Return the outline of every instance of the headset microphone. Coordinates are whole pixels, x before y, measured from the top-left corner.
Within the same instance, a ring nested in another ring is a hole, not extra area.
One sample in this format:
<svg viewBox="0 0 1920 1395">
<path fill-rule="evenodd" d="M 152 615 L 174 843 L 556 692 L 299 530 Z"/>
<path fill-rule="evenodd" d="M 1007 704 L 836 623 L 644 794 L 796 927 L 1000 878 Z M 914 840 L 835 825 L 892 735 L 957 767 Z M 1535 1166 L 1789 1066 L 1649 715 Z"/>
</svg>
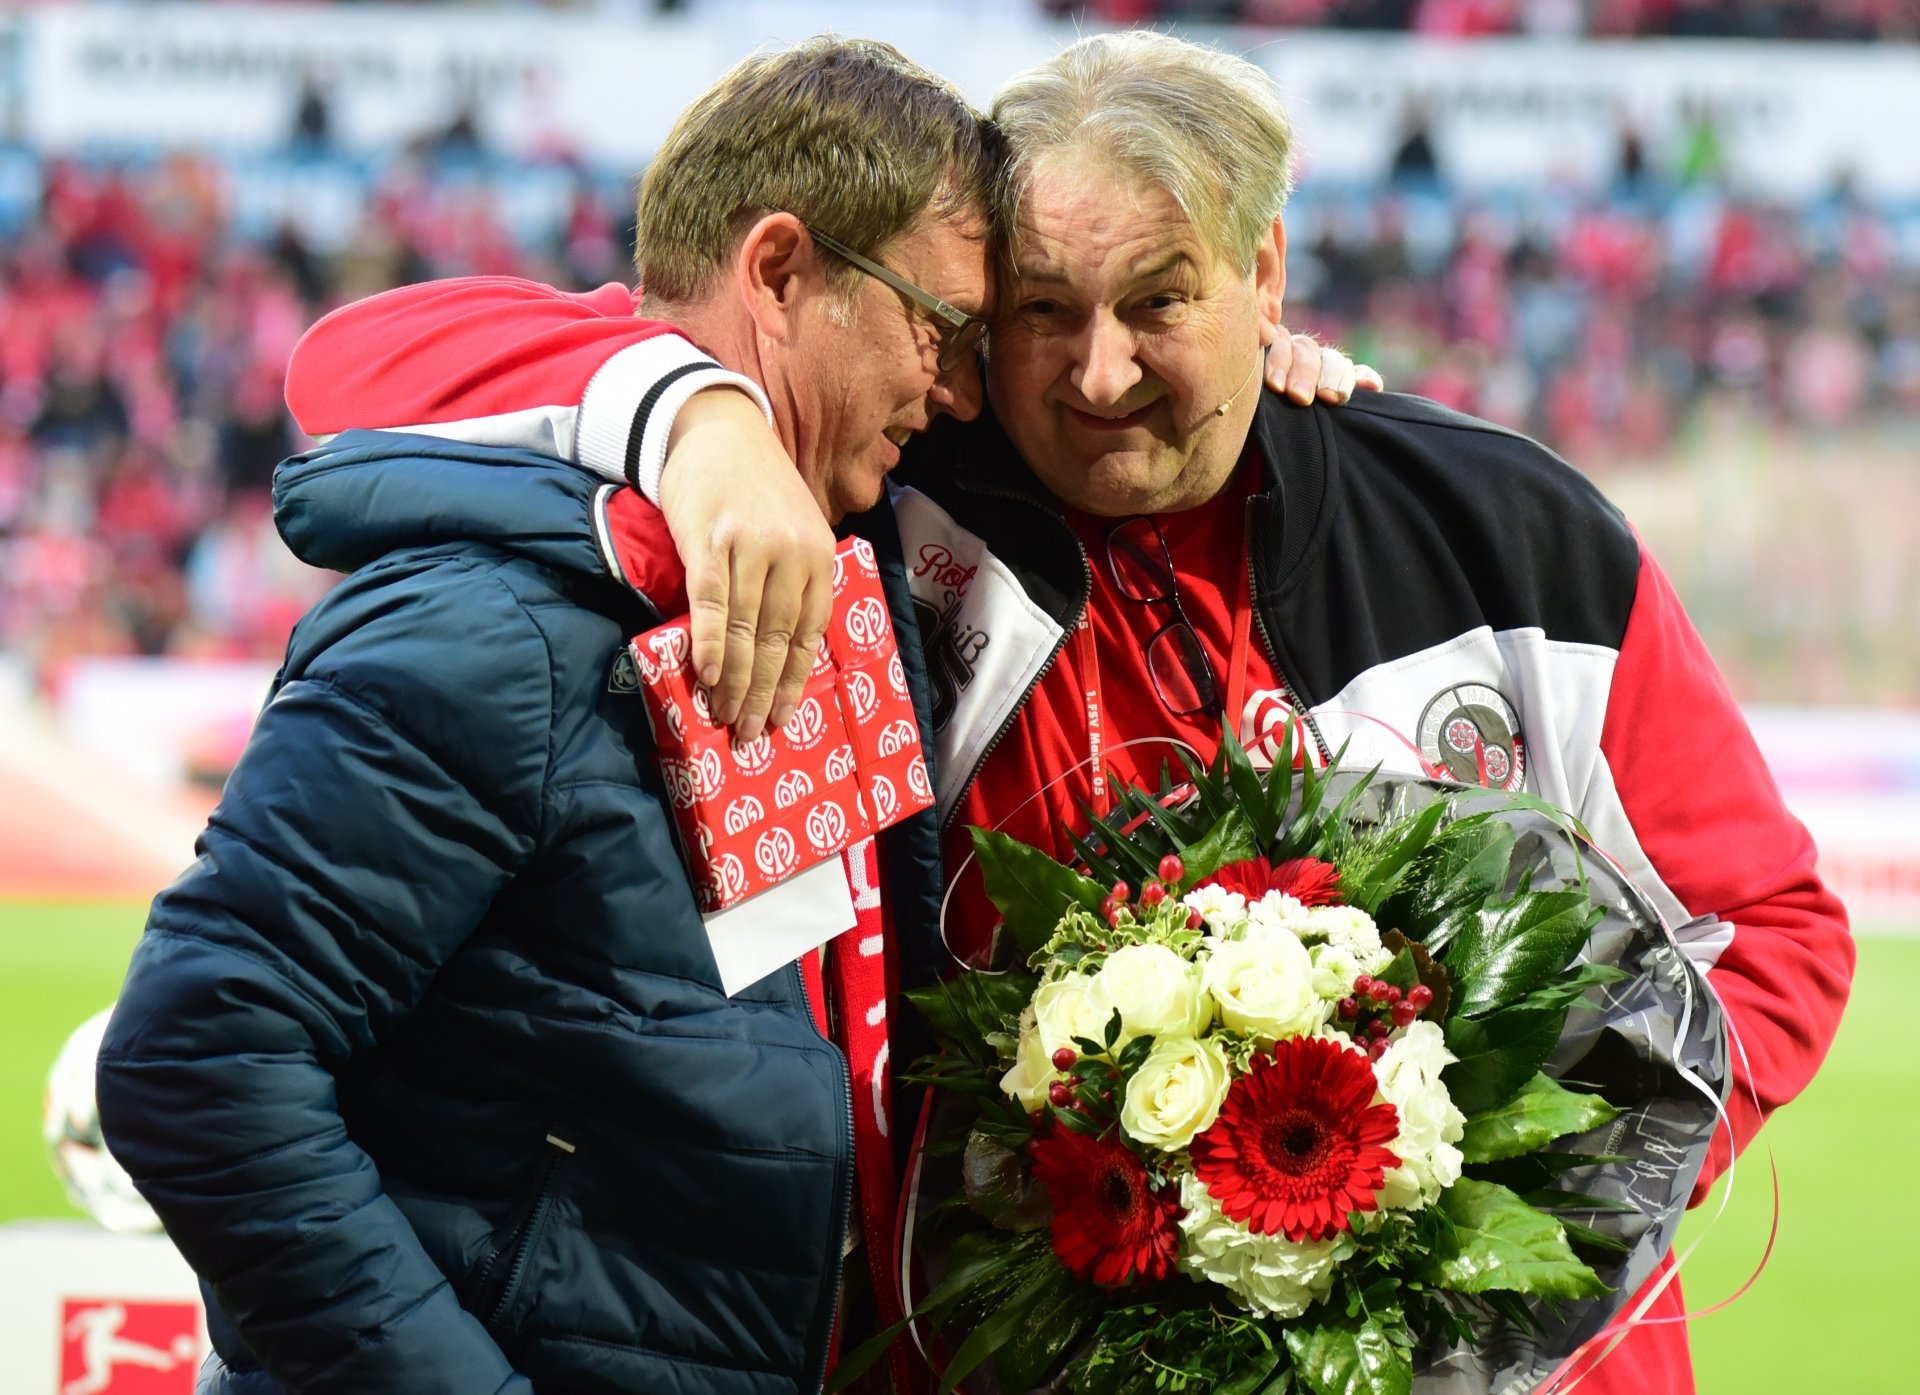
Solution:
<svg viewBox="0 0 1920 1395">
<path fill-rule="evenodd" d="M 1239 396 L 1264 364 L 1268 347 L 1263 344 L 1260 348 L 1254 364 L 1246 377 L 1230 397 L 1218 405 L 1213 412 L 1214 417 L 1225 417 Z"/>
</svg>

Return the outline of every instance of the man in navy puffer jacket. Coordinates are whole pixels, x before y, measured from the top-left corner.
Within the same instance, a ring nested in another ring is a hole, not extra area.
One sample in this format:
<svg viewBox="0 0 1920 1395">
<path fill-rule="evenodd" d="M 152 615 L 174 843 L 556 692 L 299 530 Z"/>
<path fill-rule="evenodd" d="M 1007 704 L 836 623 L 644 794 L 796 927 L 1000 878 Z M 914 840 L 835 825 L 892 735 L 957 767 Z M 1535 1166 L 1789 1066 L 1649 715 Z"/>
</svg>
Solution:
<svg viewBox="0 0 1920 1395">
<path fill-rule="evenodd" d="M 549 1392 L 789 1392 L 817 1386 L 832 1314 L 850 1168 L 843 1061 L 817 1032 L 793 968 L 727 998 L 672 839 L 641 700 L 619 673 L 625 639 L 658 618 L 605 568 L 590 523 L 596 479 L 550 460 L 406 435 L 357 432 L 283 466 L 276 493 L 282 532 L 304 559 L 353 574 L 298 627 L 255 736 L 186 874 L 158 898 L 103 1052 L 99 1094 L 113 1143 L 208 1286 L 222 1393 L 288 1390 L 383 1395 Z M 891 841 L 889 870 L 902 885 L 932 880 L 935 842 L 925 814 Z M 912 624 L 901 565 L 878 539 L 897 626 Z M 902 659 L 918 667 L 919 646 L 905 630 Z"/>
<path fill-rule="evenodd" d="M 205 1285 L 213 1345 L 201 1395 L 624 1395 L 809 1395 L 820 1388 L 833 1336 L 853 1174 L 847 1062 L 818 1029 L 795 966 L 727 996 L 677 848 L 624 643 L 662 617 L 611 569 L 593 524 L 611 484 L 543 456 L 400 433 L 351 433 L 281 467 L 276 520 L 298 556 L 352 574 L 299 624 L 265 710 L 187 871 L 156 900 L 102 1051 L 96 1086 L 106 1138 Z M 729 380 L 743 392 L 712 394 L 772 420 L 810 498 L 830 520 L 874 505 L 903 438 L 941 413 L 977 412 L 981 390 L 970 343 L 881 278 L 855 271 L 814 243 L 815 225 L 881 254 L 971 328 L 987 304 L 986 194 L 996 166 L 990 132 L 953 88 L 881 44 L 821 39 L 741 64 L 685 116 L 651 168 L 640 206 L 649 306 L 714 354 L 669 371 L 683 392 Z M 926 978 L 937 960 L 937 830 L 925 812 L 882 838 L 893 965 L 904 983 Z M 610 367 L 591 390 L 628 403 L 627 476 L 658 469 L 667 430 L 647 431 L 663 364 L 641 343 L 645 374 Z M 896 535 L 874 537 L 908 680 L 926 686 Z M 719 231 L 696 258 L 675 234 L 704 219 Z"/>
</svg>

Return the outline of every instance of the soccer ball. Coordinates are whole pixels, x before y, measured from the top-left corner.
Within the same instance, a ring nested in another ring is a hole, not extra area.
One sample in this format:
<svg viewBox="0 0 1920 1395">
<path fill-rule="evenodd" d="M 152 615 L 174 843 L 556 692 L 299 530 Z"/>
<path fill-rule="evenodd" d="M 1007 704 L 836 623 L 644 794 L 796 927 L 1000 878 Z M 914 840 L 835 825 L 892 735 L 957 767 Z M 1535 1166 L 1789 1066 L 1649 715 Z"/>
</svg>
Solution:
<svg viewBox="0 0 1920 1395">
<path fill-rule="evenodd" d="M 160 1232 L 161 1224 L 104 1144 L 94 1094 L 95 1063 L 112 1012 L 111 1006 L 80 1025 L 67 1039 L 48 1076 L 41 1130 L 51 1164 L 72 1202 L 112 1231 L 123 1233 Z"/>
</svg>

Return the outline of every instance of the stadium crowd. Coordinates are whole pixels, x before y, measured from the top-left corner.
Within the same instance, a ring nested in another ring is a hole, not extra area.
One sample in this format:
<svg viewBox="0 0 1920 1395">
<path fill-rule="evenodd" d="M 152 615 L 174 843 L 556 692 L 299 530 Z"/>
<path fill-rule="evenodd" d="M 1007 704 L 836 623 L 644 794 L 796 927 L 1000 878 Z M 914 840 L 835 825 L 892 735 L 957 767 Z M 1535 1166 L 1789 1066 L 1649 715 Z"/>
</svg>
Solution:
<svg viewBox="0 0 1920 1395">
<path fill-rule="evenodd" d="M 332 305 L 397 283 L 456 274 L 511 272 L 580 288 L 625 276 L 630 234 L 622 180 L 559 164 L 535 171 L 440 143 L 373 166 L 308 151 L 245 167 L 184 155 L 119 165 L 1 153 L 0 256 L 0 648 L 25 656 L 44 687 L 57 688 L 65 659 L 78 654 L 280 655 L 290 626 L 328 581 L 291 560 L 274 535 L 267 492 L 274 463 L 303 445 L 280 400 L 280 376 L 301 330 Z M 1399 180 L 1361 188 L 1308 186 L 1293 210 L 1289 317 L 1383 368 L 1390 383 L 1535 432 L 1577 461 L 1659 455 L 1700 400 L 1733 399 L 1744 411 L 1821 428 L 1876 411 L 1920 412 L 1920 275 L 1913 212 L 1874 206 L 1839 181 L 1831 195 L 1803 208 L 1759 204 L 1725 194 L 1707 170 L 1687 184 L 1652 176 L 1629 159 L 1613 189 L 1465 197 L 1403 149 Z"/>
<path fill-rule="evenodd" d="M 1544 36 L 1726 38 L 1864 42 L 1920 39 L 1920 4 L 1912 0 L 1090 0 L 1042 0 L 1042 9 L 1051 15 L 1117 23 L 1181 20 L 1308 28 L 1409 31 L 1439 36 L 1472 37 L 1513 34 Z"/>
</svg>

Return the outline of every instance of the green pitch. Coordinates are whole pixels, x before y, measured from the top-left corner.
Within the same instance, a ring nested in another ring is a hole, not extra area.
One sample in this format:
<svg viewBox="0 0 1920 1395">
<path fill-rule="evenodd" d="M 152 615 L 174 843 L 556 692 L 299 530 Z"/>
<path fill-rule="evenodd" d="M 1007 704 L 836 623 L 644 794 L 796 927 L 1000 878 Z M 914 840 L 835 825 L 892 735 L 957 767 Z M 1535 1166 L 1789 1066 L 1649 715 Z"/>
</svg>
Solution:
<svg viewBox="0 0 1920 1395">
<path fill-rule="evenodd" d="M 1920 1154 L 1920 1055 L 1906 1038 L 1907 1013 L 1920 1003 L 1920 938 L 1864 939 L 1851 1007 L 1827 1066 L 1808 1094 L 1779 1116 L 1740 1162 L 1734 1199 L 1683 1272 L 1689 1310 L 1710 1306 L 1733 1291 L 1750 1274 L 1764 1247 L 1773 1204 L 1765 1151 L 1770 1146 L 1780 1173 L 1780 1234 L 1768 1269 L 1746 1298 L 1693 1324 L 1693 1339 L 1700 1395 L 1844 1390 L 1851 1395 L 1892 1395 L 1914 1389 L 1913 1364 L 1902 1343 L 1920 1225 L 1906 1191 L 1907 1165 Z M 73 1214 L 44 1161 L 38 1132 L 45 1073 L 68 1031 L 112 1000 L 145 914 L 139 904 L 0 903 L 0 1220 Z M 1717 1199 L 1693 1217 L 1682 1246 L 1714 1211 Z"/>
</svg>

